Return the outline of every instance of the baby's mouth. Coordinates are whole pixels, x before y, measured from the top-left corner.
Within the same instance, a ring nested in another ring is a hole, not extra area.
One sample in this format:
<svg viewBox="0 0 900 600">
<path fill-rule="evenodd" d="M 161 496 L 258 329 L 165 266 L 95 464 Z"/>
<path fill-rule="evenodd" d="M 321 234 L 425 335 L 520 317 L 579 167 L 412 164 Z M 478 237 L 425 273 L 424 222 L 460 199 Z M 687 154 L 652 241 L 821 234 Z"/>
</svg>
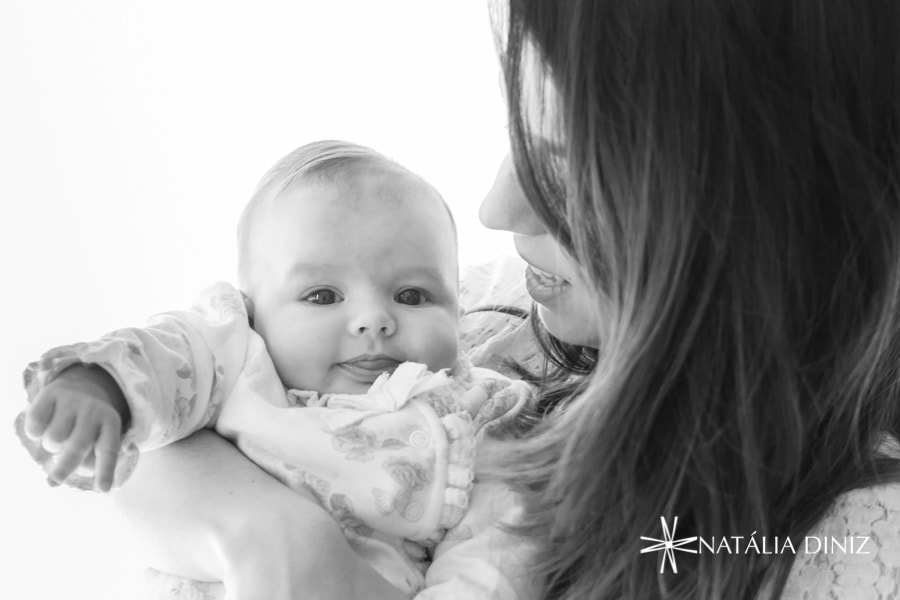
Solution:
<svg viewBox="0 0 900 600">
<path fill-rule="evenodd" d="M 380 373 L 385 371 L 392 372 L 401 362 L 387 355 L 363 355 L 340 363 L 350 368 L 371 371 L 376 371 Z"/>
<path fill-rule="evenodd" d="M 396 359 L 386 355 L 367 355 L 358 356 L 340 363 L 337 365 L 346 375 L 360 383 L 370 385 L 380 376 L 385 372 L 392 373 L 401 362 Z"/>
</svg>

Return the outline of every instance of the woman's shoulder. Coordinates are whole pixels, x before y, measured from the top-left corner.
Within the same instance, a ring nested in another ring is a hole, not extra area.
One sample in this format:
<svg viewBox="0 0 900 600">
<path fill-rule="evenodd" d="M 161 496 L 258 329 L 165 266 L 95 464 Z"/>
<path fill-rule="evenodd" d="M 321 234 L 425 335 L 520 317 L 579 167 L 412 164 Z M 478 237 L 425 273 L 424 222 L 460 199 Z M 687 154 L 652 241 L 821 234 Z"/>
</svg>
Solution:
<svg viewBox="0 0 900 600">
<path fill-rule="evenodd" d="M 782 596 L 784 600 L 863 598 L 884 599 L 900 597 L 900 482 L 852 490 L 840 496 L 825 516 L 796 548 L 797 554 L 787 585 Z"/>
</svg>

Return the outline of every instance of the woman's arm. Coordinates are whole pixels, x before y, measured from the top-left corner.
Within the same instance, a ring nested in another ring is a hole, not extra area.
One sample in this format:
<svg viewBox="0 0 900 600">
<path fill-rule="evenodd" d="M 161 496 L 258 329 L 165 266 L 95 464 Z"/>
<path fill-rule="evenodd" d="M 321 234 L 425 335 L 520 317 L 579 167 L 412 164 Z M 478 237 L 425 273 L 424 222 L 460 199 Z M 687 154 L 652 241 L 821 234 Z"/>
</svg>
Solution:
<svg viewBox="0 0 900 600">
<path fill-rule="evenodd" d="M 210 431 L 201 431 L 180 442 L 143 455 L 129 483 L 111 495 L 114 503 L 148 552 L 154 568 L 199 580 L 223 581 L 230 597 L 240 600 L 310 598 L 403 598 L 350 548 L 333 518 L 310 496 L 291 491 L 249 461 L 229 443 Z"/>
</svg>

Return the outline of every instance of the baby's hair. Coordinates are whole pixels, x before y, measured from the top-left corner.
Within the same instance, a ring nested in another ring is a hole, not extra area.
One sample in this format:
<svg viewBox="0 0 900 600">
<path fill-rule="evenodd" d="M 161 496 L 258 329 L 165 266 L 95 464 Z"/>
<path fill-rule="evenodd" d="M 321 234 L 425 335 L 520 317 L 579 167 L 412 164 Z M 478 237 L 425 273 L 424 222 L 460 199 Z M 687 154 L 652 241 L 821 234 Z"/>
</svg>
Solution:
<svg viewBox="0 0 900 600">
<path fill-rule="evenodd" d="M 258 206 L 267 199 L 273 198 L 298 187 L 313 183 L 343 185 L 352 183 L 356 177 L 374 170 L 411 176 L 424 183 L 440 198 L 449 216 L 455 237 L 456 225 L 449 208 L 441 195 L 422 178 L 393 160 L 366 146 L 340 140 L 322 140 L 309 143 L 296 149 L 278 161 L 261 179 L 239 219 L 237 231 L 238 253 L 238 274 L 242 287 L 246 285 L 250 260 L 250 236 Z"/>
</svg>

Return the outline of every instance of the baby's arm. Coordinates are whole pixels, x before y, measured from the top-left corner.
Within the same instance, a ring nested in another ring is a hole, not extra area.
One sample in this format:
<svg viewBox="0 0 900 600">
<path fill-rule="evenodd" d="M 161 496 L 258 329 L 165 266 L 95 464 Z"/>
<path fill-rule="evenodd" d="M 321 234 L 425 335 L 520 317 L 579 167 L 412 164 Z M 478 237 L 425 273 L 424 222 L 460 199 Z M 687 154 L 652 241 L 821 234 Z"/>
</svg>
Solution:
<svg viewBox="0 0 900 600">
<path fill-rule="evenodd" d="M 107 489 L 106 478 L 114 466 L 113 485 L 121 485 L 135 465 L 138 449 L 148 450 L 170 443 L 214 422 L 221 403 L 242 369 L 251 332 L 240 292 L 225 284 L 218 284 L 206 291 L 193 310 L 167 313 L 155 317 L 147 327 L 118 330 L 94 342 L 60 347 L 46 353 L 25 371 L 30 407 L 17 423 L 21 439 L 34 458 L 51 472 L 51 481 L 60 481 L 68 474 L 67 483 L 76 487 Z M 116 445 L 120 455 L 101 459 L 101 471 L 88 477 L 80 470 L 73 471 L 86 456 L 89 470 L 90 450 L 78 456 L 92 437 L 105 452 Z M 85 421 L 77 431 L 72 429 L 76 415 Z M 118 430 L 108 408 L 116 405 Z M 103 433 L 96 429 L 98 419 L 104 422 Z M 121 442 L 112 438 L 115 431 L 121 434 Z M 62 452 L 54 459 L 50 453 Z"/>
</svg>

